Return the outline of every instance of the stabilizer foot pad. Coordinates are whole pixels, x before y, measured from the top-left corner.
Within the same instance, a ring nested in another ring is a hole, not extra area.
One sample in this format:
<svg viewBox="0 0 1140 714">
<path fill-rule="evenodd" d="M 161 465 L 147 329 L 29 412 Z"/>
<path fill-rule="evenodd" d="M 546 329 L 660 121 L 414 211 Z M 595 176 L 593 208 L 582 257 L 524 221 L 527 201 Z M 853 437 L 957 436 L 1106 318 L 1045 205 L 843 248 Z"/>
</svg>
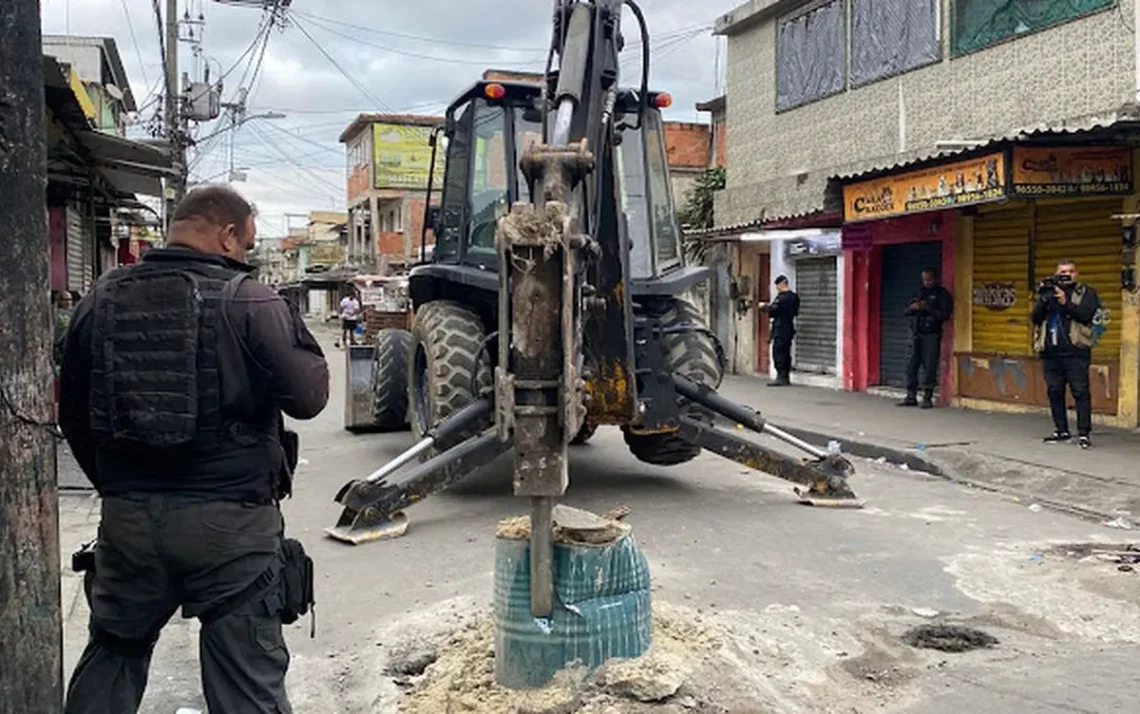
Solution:
<svg viewBox="0 0 1140 714">
<path fill-rule="evenodd" d="M 409 525 L 409 521 L 405 513 L 401 511 L 394 514 L 389 518 L 370 524 L 361 523 L 359 518 L 354 522 L 344 525 L 339 524 L 325 529 L 326 534 L 332 538 L 349 544 L 356 545 L 372 541 L 394 539 L 405 535 Z"/>
<path fill-rule="evenodd" d="M 862 509 L 865 505 L 865 500 L 861 499 L 843 498 L 830 498 L 814 496 L 804 496 L 800 495 L 799 503 L 810 506 L 829 508 Z"/>
</svg>

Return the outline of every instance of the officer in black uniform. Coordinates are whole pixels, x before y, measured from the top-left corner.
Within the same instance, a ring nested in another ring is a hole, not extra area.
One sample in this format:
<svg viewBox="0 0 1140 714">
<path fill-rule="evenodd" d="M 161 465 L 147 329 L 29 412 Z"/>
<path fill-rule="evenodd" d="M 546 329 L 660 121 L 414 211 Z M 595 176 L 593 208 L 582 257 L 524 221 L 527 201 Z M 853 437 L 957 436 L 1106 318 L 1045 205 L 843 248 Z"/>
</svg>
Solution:
<svg viewBox="0 0 1140 714">
<path fill-rule="evenodd" d="M 278 500 L 288 494 L 296 455 L 294 435 L 284 429 L 282 412 L 300 420 L 316 417 L 327 404 L 329 381 L 324 355 L 294 307 L 252 278 L 244 256 L 254 246 L 255 224 L 252 206 L 227 187 L 205 187 L 189 193 L 174 212 L 167 247 L 149 252 L 139 264 L 108 272 L 76 309 L 62 357 L 60 421 L 73 453 L 102 498 L 102 514 L 88 586 L 90 640 L 70 680 L 65 714 L 123 714 L 137 711 L 145 690 L 151 653 L 163 627 L 180 607 L 183 617 L 201 619 L 200 662 L 208 710 L 219 714 L 291 712 L 284 683 L 289 659 L 281 624 L 288 611 L 291 541 L 285 539 Z"/>
<path fill-rule="evenodd" d="M 919 368 L 922 370 L 922 385 L 924 392 L 921 407 L 925 409 L 933 408 L 933 393 L 938 381 L 938 376 L 943 325 L 951 317 L 953 309 L 952 296 L 939 282 L 938 273 L 934 268 L 927 267 L 922 272 L 922 285 L 909 302 L 905 313 L 912 318 L 912 335 L 907 373 L 907 397 L 898 405 L 903 407 L 919 406 L 917 395 L 919 387 Z"/>
<path fill-rule="evenodd" d="M 774 365 L 777 373 L 777 378 L 767 385 L 777 387 L 790 385 L 790 373 L 792 366 L 792 346 L 795 334 L 795 319 L 798 315 L 800 300 L 797 294 L 791 290 L 787 276 L 781 275 L 776 278 L 777 297 L 770 303 L 761 305 L 760 309 L 769 314 L 771 321 L 770 338 Z"/>
</svg>

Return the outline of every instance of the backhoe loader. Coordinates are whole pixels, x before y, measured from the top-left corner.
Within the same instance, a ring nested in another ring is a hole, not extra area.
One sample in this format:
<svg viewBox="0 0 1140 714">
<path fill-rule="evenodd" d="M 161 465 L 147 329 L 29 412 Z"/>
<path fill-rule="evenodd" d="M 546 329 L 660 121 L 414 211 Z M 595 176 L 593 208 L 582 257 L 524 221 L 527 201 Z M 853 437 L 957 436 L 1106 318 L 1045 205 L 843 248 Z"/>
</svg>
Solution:
<svg viewBox="0 0 1140 714">
<path fill-rule="evenodd" d="M 847 484 L 852 465 L 765 422 L 758 413 L 717 395 L 724 368 L 723 351 L 694 306 L 679 295 L 709 275 L 708 268 L 685 265 L 668 173 L 661 110 L 671 103 L 668 94 L 649 91 L 649 38 L 643 14 L 634 0 L 563 0 L 555 10 L 545 85 L 481 80 L 459 96 L 445 111 L 446 160 L 438 215 L 424 221 L 437 229 L 432 258 L 410 270 L 409 287 L 415 311 L 411 331 L 389 330 L 378 334 L 374 353 L 408 355 L 373 368 L 392 401 L 374 400 L 379 415 L 406 408 L 416 445 L 369 476 L 346 484 L 335 498 L 345 509 L 329 535 L 351 543 L 401 534 L 408 524 L 403 509 L 457 482 L 513 448 L 515 495 L 531 499 L 531 607 L 536 618 L 550 614 L 553 595 L 551 520 L 553 503 L 569 486 L 568 445 L 585 441 L 599 425 L 617 425 L 634 458 L 666 467 L 691 461 L 704 449 L 796 484 L 801 501 L 818 505 L 861 505 Z M 622 13 L 627 8 L 636 21 L 641 49 L 640 88 L 619 86 Z M 771 435 L 812 455 L 798 460 L 733 433 L 733 427 Z"/>
</svg>

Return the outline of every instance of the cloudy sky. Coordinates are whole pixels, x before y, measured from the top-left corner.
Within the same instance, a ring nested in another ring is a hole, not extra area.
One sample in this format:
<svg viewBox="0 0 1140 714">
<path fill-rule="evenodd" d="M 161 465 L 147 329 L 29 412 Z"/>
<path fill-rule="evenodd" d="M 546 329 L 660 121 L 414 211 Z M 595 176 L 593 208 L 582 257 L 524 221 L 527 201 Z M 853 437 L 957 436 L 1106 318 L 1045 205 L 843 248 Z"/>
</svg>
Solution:
<svg viewBox="0 0 1140 714">
<path fill-rule="evenodd" d="M 259 66 L 255 44 L 263 14 L 256 5 L 212 0 L 178 0 L 179 10 L 205 22 L 182 27 L 185 40 L 192 31 L 200 49 L 188 42 L 181 43 L 180 68 L 199 80 L 208 64 L 212 80 L 226 72 L 224 101 L 232 101 L 243 88 L 249 91 L 248 114 L 282 113 L 285 118 L 250 120 L 232 135 L 233 166 L 249 168 L 246 181 L 234 185 L 259 205 L 261 235 L 283 235 L 291 214 L 344 207 L 345 157 L 337 136 L 359 112 L 438 113 L 486 68 L 542 70 L 549 41 L 552 0 L 293 0 L 290 22 L 272 32 Z M 697 121 L 694 103 L 712 98 L 723 84 L 716 79 L 723 70 L 723 41 L 711 37 L 711 22 L 743 0 L 641 0 L 651 35 L 653 88 L 673 93 L 675 101 L 668 118 Z M 155 15 L 151 0 L 42 0 L 43 32 L 111 36 L 116 40 L 138 104 L 147 105 L 131 134 L 142 132 L 160 104 L 155 97 L 163 74 Z M 194 152 L 191 180 L 225 180 L 230 160 L 231 134 L 224 133 Z M 640 50 L 636 46 L 624 53 L 623 84 L 636 84 Z M 221 127 L 218 122 L 197 127 L 197 136 L 205 137 Z M 627 45 L 636 39 L 635 22 L 626 14 Z"/>
</svg>

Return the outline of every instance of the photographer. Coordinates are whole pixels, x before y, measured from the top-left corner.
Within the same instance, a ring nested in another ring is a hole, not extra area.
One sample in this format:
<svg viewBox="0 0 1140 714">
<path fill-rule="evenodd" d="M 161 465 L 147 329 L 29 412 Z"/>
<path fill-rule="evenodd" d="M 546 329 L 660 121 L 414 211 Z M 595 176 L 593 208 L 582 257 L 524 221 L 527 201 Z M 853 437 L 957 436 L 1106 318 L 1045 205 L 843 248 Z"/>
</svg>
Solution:
<svg viewBox="0 0 1140 714">
<path fill-rule="evenodd" d="M 1071 440 L 1065 400 L 1065 389 L 1067 384 L 1076 403 L 1079 443 L 1085 449 L 1090 448 L 1091 416 L 1091 401 L 1089 373 L 1094 336 L 1093 322 L 1100 305 L 1099 297 L 1092 287 L 1079 282 L 1077 267 L 1073 261 L 1065 260 L 1058 263 L 1056 274 L 1044 280 L 1039 287 L 1037 301 L 1032 312 L 1034 331 L 1034 349 L 1043 358 L 1044 372 L 1055 430 L 1053 434 L 1043 440 L 1047 443 L 1061 443 Z"/>
</svg>

